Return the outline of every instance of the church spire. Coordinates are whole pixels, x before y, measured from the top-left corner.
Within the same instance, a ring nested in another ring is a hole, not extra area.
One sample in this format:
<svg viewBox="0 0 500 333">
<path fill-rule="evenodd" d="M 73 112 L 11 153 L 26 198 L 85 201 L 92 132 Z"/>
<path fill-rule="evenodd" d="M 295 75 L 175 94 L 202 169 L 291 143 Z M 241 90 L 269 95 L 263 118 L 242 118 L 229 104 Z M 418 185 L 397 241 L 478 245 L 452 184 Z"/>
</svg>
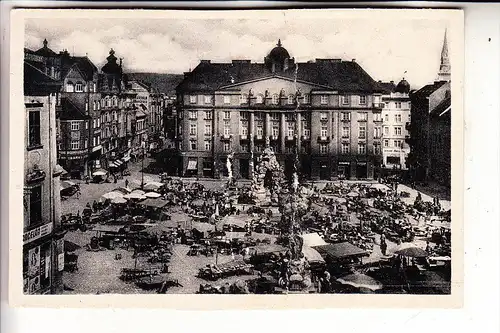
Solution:
<svg viewBox="0 0 500 333">
<path fill-rule="evenodd" d="M 440 65 L 439 71 L 438 74 L 438 81 L 450 81 L 451 79 L 451 67 L 449 59 L 448 49 L 447 34 L 447 28 L 445 31 L 443 44 L 441 52 Z"/>
</svg>

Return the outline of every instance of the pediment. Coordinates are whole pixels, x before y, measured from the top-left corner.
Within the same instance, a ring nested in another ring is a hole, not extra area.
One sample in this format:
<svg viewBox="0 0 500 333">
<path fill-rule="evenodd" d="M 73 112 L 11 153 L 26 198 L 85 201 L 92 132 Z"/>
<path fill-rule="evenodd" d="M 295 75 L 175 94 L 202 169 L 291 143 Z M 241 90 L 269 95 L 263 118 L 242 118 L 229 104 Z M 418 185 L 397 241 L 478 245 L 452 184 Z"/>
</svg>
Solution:
<svg viewBox="0 0 500 333">
<path fill-rule="evenodd" d="M 228 85 L 220 88 L 219 91 L 239 91 L 243 94 L 247 94 L 251 91 L 254 96 L 258 94 L 265 94 L 266 90 L 269 94 L 267 95 L 278 94 L 282 92 L 286 95 L 297 93 L 297 89 L 302 93 L 309 93 L 311 90 L 321 88 L 327 90 L 330 88 L 324 86 L 302 81 L 295 82 L 293 79 L 286 77 L 273 76 L 271 77 L 266 77 L 244 82 Z"/>
</svg>

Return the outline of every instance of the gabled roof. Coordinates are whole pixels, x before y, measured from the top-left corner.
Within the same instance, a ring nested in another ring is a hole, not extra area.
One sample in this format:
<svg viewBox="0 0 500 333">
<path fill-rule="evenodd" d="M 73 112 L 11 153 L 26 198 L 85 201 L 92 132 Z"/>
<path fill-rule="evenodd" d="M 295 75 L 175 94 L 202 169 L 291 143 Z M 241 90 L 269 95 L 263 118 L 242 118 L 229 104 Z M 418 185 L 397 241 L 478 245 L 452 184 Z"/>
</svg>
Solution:
<svg viewBox="0 0 500 333">
<path fill-rule="evenodd" d="M 54 93 L 59 91 L 61 87 L 61 83 L 47 75 L 34 66 L 28 62 L 24 60 L 24 95 L 33 96 L 47 95 L 51 93 Z"/>
<path fill-rule="evenodd" d="M 378 84 L 379 85 L 381 90 L 382 90 L 382 93 L 389 94 L 395 91 L 396 85 L 395 86 L 394 82 L 383 82 L 379 81 Z"/>
<path fill-rule="evenodd" d="M 45 46 L 35 51 L 34 53 L 41 56 L 49 57 L 53 57 L 57 56 L 57 53 L 52 50 L 45 45 Z"/>
<path fill-rule="evenodd" d="M 62 110 L 60 114 L 60 120 L 84 120 L 91 119 L 91 117 L 90 116 L 85 114 L 85 112 L 80 109 L 75 103 L 68 98 L 62 98 L 61 101 L 61 108 Z"/>
<path fill-rule="evenodd" d="M 217 90 L 224 86 L 235 84 L 275 75 L 295 79 L 295 67 L 289 68 L 287 70 L 274 73 L 271 73 L 264 63 L 239 62 L 227 63 L 213 63 L 206 61 L 202 61 L 192 72 L 188 73 L 182 82 L 177 86 L 177 90 L 184 91 L 212 91 Z M 339 91 L 356 92 L 381 92 L 381 88 L 356 62 L 340 61 L 322 60 L 320 61 L 305 63 L 298 63 L 297 80 L 299 80 L 328 87 L 333 90 Z"/>
<path fill-rule="evenodd" d="M 439 81 L 425 86 L 415 92 L 412 93 L 411 97 L 412 101 L 416 101 L 424 99 L 424 100 L 427 98 L 438 89 L 448 82 L 445 81 Z"/>
<path fill-rule="evenodd" d="M 443 116 L 451 110 L 451 98 L 446 98 L 439 104 L 430 112 L 430 116 L 433 117 L 441 117 Z"/>
<path fill-rule="evenodd" d="M 98 70 L 97 68 L 87 56 L 81 57 L 73 57 L 64 57 L 61 75 L 64 79 L 71 69 L 76 66 L 82 75 L 83 79 L 86 81 L 92 80 L 94 75 Z"/>
</svg>

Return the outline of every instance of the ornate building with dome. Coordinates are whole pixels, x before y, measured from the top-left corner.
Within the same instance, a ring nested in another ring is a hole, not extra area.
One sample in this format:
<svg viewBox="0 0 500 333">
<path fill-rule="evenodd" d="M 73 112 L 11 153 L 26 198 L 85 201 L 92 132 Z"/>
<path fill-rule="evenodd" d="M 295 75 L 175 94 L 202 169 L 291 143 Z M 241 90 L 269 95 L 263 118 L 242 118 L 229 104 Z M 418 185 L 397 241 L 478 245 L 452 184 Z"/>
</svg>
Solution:
<svg viewBox="0 0 500 333">
<path fill-rule="evenodd" d="M 382 115 L 383 122 L 382 133 L 376 133 L 382 136 L 382 143 L 383 167 L 387 169 L 392 169 L 407 170 L 406 160 L 410 152 L 410 147 L 406 140 L 409 136 L 409 132 L 411 119 L 410 84 L 403 78 L 396 86 L 393 81 L 386 83 L 379 82 L 384 89 L 384 93 L 382 97 L 383 106 Z"/>
<path fill-rule="evenodd" d="M 233 154 L 232 171 L 236 178 L 250 178 L 255 159 L 268 147 L 274 151 L 287 176 L 291 176 L 294 168 L 294 158 L 298 152 L 300 176 L 305 179 L 371 179 L 382 162 L 381 138 L 382 122 L 382 86 L 372 79 L 355 60 L 349 61 L 338 59 L 319 59 L 299 64 L 279 42 L 266 56 L 263 63 L 253 63 L 249 60 L 234 60 L 229 63 L 214 63 L 209 60 L 202 60 L 196 68 L 184 74 L 184 80 L 176 87 L 178 112 L 176 133 L 178 157 L 178 174 L 184 176 L 209 177 L 219 178 L 227 175 L 226 160 L 228 155 Z"/>
</svg>

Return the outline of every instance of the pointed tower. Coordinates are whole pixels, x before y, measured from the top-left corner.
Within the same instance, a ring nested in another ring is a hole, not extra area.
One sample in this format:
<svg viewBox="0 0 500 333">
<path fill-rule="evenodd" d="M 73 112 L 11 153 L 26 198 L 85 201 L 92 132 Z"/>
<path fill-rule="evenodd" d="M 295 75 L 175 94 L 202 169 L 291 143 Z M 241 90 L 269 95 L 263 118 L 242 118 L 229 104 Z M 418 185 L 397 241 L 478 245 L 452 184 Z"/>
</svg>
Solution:
<svg viewBox="0 0 500 333">
<path fill-rule="evenodd" d="M 437 81 L 451 81 L 451 67 L 449 59 L 448 51 L 447 34 L 447 30 L 445 30 L 443 45 L 441 53 L 440 64 Z"/>
</svg>

